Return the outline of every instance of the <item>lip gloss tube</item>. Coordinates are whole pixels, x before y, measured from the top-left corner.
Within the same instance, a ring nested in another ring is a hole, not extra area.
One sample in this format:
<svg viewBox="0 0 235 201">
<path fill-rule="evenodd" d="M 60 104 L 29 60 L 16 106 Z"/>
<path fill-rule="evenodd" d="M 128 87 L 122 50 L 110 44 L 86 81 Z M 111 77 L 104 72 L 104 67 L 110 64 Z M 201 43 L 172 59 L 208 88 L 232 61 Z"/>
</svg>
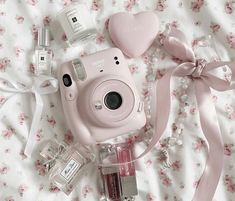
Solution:
<svg viewBox="0 0 235 201">
<path fill-rule="evenodd" d="M 103 187 L 103 192 L 106 198 L 107 199 L 111 201 L 122 201 L 121 196 L 120 176 L 119 172 L 119 168 L 116 166 L 110 166 L 102 167 L 101 165 L 100 170 Z M 115 151 L 115 150 L 110 144 L 106 144 L 101 146 L 99 150 L 99 157 L 100 163 L 106 163 L 111 161 L 115 163 L 117 162 L 117 157 Z"/>
<path fill-rule="evenodd" d="M 134 162 L 130 162 L 133 160 L 133 146 L 127 143 L 121 143 L 123 144 L 111 145 L 104 145 L 105 148 L 100 150 L 99 154 L 101 163 L 122 163 L 116 166 L 111 166 L 113 165 L 102 167 L 100 168 L 103 185 L 103 190 L 105 195 L 108 200 L 113 201 L 122 201 L 129 198 L 129 199 L 138 194 L 137 185 L 136 179 L 135 166 Z"/>
<path fill-rule="evenodd" d="M 133 145 L 129 144 L 121 144 L 121 145 L 116 147 L 117 159 L 118 163 L 123 163 L 125 164 L 119 166 L 120 179 L 122 192 L 122 196 L 125 197 L 131 197 L 137 195 L 138 193 L 136 178 L 135 166 L 134 162 L 130 162 L 133 160 Z M 124 162 L 129 162 L 127 163 Z"/>
<path fill-rule="evenodd" d="M 102 167 L 103 182 L 105 194 L 110 200 L 115 201 L 122 201 L 121 194 L 120 177 L 119 173 L 118 168 L 114 167 L 104 167 L 103 169 Z"/>
</svg>

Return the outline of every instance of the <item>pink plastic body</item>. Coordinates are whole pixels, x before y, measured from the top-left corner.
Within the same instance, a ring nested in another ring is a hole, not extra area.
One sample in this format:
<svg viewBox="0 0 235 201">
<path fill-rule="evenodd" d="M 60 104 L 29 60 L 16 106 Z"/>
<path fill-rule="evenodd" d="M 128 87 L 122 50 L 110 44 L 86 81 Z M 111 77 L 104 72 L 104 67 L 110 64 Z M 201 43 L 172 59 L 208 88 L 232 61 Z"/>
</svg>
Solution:
<svg viewBox="0 0 235 201">
<path fill-rule="evenodd" d="M 122 12 L 112 15 L 110 18 L 108 27 L 110 36 L 115 45 L 119 48 L 129 57 L 137 57 L 142 55 L 151 45 L 156 37 L 159 30 L 159 21 L 157 16 L 153 12 L 149 11 L 144 11 L 146 12 L 141 12 L 134 15 L 128 13 Z"/>
<path fill-rule="evenodd" d="M 93 144 L 98 142 L 102 142 L 109 139 L 116 137 L 141 128 L 145 125 L 146 121 L 143 104 L 140 98 L 134 82 L 123 54 L 118 48 L 112 48 L 83 57 L 80 60 L 81 66 L 80 70 L 74 70 L 76 69 L 72 62 L 64 63 L 60 69 L 59 76 L 61 96 L 65 116 L 68 125 L 74 135 L 78 137 L 79 142 L 85 145 Z M 104 100 L 106 94 L 114 91 L 120 94 L 122 98 L 122 104 L 117 110 L 111 110 L 106 107 Z M 66 73 L 71 77 L 72 85 L 68 87 L 64 86 L 63 77 Z M 85 79 L 81 80 L 77 77 L 82 77 L 77 73 L 82 72 L 81 69 L 82 68 L 85 73 Z"/>
</svg>

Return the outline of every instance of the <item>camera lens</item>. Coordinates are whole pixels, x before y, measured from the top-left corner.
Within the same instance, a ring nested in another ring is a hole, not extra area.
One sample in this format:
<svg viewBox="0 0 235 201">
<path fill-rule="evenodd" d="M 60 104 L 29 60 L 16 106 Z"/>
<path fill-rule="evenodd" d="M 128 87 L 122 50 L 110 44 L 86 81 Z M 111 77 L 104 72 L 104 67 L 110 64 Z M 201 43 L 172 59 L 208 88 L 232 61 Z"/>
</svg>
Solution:
<svg viewBox="0 0 235 201">
<path fill-rule="evenodd" d="M 122 102 L 122 98 L 120 94 L 116 92 L 110 92 L 107 94 L 106 95 L 104 99 L 104 102 L 107 108 L 112 109 L 110 110 L 115 110 L 119 108 L 121 106 Z"/>
<path fill-rule="evenodd" d="M 66 87 L 68 87 L 72 85 L 72 81 L 70 75 L 66 74 L 64 75 L 63 76 L 63 82 Z"/>
</svg>

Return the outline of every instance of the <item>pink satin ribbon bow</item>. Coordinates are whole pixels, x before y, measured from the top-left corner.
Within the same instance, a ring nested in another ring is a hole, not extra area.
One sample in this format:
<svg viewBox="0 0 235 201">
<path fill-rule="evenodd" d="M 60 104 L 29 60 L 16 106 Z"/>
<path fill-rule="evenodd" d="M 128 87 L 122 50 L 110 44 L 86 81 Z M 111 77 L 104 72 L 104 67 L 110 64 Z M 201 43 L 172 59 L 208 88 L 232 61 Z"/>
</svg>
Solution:
<svg viewBox="0 0 235 201">
<path fill-rule="evenodd" d="M 193 80 L 201 125 L 202 130 L 207 140 L 209 146 L 206 166 L 199 182 L 192 201 L 211 201 L 215 193 L 223 167 L 224 156 L 223 151 L 223 143 L 214 104 L 211 95 L 211 88 L 218 91 L 226 91 L 235 88 L 234 79 L 235 81 L 235 62 L 223 62 L 219 61 L 211 62 L 207 62 L 202 59 L 196 59 L 193 51 L 187 43 L 186 39 L 183 33 L 176 29 L 172 29 L 162 42 L 164 48 L 169 54 L 182 60 L 182 63 L 175 68 L 170 70 L 158 81 L 156 89 L 157 96 L 156 99 L 157 106 L 156 111 L 156 121 L 154 141 L 158 141 L 165 130 L 167 125 L 171 106 L 171 80 L 172 76 L 183 77 L 188 76 Z M 219 68 L 223 68 L 225 66 L 229 67 L 232 75 L 230 80 L 226 80 L 212 74 L 211 71 Z"/>
</svg>

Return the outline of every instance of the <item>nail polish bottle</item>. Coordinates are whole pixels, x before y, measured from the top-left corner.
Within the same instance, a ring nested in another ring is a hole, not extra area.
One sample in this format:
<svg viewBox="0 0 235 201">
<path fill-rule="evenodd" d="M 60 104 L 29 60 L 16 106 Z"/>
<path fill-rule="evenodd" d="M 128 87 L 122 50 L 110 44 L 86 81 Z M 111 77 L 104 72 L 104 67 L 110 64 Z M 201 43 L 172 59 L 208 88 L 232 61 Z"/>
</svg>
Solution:
<svg viewBox="0 0 235 201">
<path fill-rule="evenodd" d="M 42 74 L 49 75 L 51 74 L 52 60 L 53 53 L 51 49 L 50 48 L 50 34 L 49 29 L 43 27 L 38 30 L 38 42 L 37 46 L 35 50 L 35 74 L 38 75 Z"/>
<path fill-rule="evenodd" d="M 91 18 L 89 11 L 84 4 L 78 3 L 72 3 L 71 5 L 66 7 L 61 11 L 59 13 L 57 17 L 57 18 L 67 37 L 68 41 L 70 45 L 74 44 L 76 42 L 82 42 L 94 39 L 96 34 L 96 29 L 94 23 Z"/>
<path fill-rule="evenodd" d="M 47 160 L 44 164 L 49 168 L 49 179 L 51 183 L 52 183 L 66 194 L 69 195 L 82 177 L 84 171 L 93 160 L 94 162 L 94 155 L 87 149 L 79 145 L 65 146 L 54 142 L 50 142 L 50 144 L 46 146 L 46 150 L 42 151 L 41 154 Z"/>
</svg>

